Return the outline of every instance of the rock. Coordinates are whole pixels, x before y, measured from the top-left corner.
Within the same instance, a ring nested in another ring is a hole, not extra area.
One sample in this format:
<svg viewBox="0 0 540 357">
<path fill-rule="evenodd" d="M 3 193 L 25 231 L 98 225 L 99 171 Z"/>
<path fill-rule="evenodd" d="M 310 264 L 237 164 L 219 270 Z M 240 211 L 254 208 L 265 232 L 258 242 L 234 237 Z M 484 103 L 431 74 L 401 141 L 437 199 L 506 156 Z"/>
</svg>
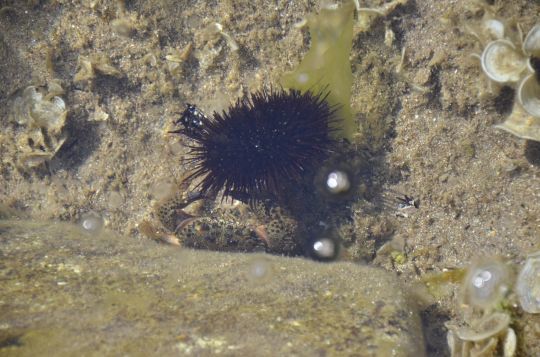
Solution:
<svg viewBox="0 0 540 357">
<path fill-rule="evenodd" d="M 421 356 L 425 352 L 419 316 L 396 277 L 381 270 L 349 263 L 324 264 L 297 258 L 287 258 L 256 254 L 230 254 L 202 251 L 182 250 L 148 241 L 122 237 L 105 231 L 93 236 L 77 226 L 63 223 L 42 223 L 19 220 L 2 220 L 0 226 L 0 355 L 198 355 L 298 355 Z"/>
</svg>

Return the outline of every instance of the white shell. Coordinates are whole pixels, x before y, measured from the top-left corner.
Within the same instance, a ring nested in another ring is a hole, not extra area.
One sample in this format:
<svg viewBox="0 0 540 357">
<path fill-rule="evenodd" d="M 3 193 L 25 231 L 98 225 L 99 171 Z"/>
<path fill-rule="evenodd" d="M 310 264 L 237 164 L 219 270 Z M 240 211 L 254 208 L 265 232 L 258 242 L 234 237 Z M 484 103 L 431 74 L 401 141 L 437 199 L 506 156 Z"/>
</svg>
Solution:
<svg viewBox="0 0 540 357">
<path fill-rule="evenodd" d="M 528 33 L 523 43 L 523 52 L 529 56 L 533 56 L 537 57 L 540 56 L 540 24 L 533 27 Z"/>
<path fill-rule="evenodd" d="M 519 103 L 515 103 L 511 115 L 502 123 L 494 126 L 495 128 L 504 130 L 518 137 L 529 140 L 540 141 L 540 117 L 533 117 L 525 111 Z"/>
<path fill-rule="evenodd" d="M 528 258 L 525 263 L 519 274 L 516 286 L 516 290 L 518 295 L 520 304 L 523 310 L 529 313 L 540 313 L 540 252 L 537 252 Z"/>
<path fill-rule="evenodd" d="M 492 80 L 499 83 L 517 82 L 520 78 L 521 73 L 527 68 L 527 59 L 518 51 L 516 49 L 512 42 L 503 39 L 499 39 L 489 43 L 484 50 L 481 57 L 481 66 L 486 75 Z"/>
<path fill-rule="evenodd" d="M 530 74 L 523 79 L 519 86 L 517 95 L 520 104 L 522 105 L 526 112 L 535 117 L 540 117 L 540 83 L 537 78 L 536 74 Z"/>
</svg>

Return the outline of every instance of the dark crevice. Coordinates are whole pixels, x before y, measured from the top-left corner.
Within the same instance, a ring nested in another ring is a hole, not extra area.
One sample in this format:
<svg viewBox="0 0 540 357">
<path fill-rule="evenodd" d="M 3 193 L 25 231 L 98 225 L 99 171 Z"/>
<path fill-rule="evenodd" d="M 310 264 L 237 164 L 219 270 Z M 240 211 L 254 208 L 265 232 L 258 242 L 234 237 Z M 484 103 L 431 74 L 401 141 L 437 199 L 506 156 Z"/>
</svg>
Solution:
<svg viewBox="0 0 540 357">
<path fill-rule="evenodd" d="M 514 101 L 515 94 L 515 90 L 508 86 L 504 86 L 501 90 L 499 94 L 494 98 L 493 103 L 496 112 L 501 115 L 507 115 L 511 113 Z"/>
<path fill-rule="evenodd" d="M 535 167 L 540 167 L 540 142 L 536 141 L 528 140 L 525 145 L 525 152 L 524 154 L 528 162 L 532 165 L 537 166 Z"/>
</svg>

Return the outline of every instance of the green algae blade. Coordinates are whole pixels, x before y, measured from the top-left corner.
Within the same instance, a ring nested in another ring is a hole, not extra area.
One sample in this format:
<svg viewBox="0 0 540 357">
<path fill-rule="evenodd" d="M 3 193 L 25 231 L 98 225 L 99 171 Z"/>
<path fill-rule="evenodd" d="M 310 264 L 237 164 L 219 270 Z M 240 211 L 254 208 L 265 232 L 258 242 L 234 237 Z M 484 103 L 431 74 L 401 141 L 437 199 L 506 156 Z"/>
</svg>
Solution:
<svg viewBox="0 0 540 357">
<path fill-rule="evenodd" d="M 352 78 L 351 64 L 349 58 L 352 46 L 354 4 L 350 1 L 337 8 L 323 8 L 318 15 L 310 14 L 307 20 L 311 39 L 311 46 L 308 52 L 296 69 L 283 75 L 281 79 L 282 87 L 299 90 L 303 92 L 310 90 L 314 92 L 329 92 L 328 99 L 329 105 L 339 105 L 338 116 L 343 120 L 336 135 L 351 140 L 356 130 L 350 105 Z"/>
</svg>

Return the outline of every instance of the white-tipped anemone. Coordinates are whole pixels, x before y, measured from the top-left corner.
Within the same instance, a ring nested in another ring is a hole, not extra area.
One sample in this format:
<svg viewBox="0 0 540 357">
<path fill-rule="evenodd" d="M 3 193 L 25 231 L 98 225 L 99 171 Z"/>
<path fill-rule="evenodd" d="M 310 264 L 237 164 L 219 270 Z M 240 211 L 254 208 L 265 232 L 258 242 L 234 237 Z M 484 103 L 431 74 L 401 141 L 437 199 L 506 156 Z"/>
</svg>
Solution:
<svg viewBox="0 0 540 357">
<path fill-rule="evenodd" d="M 536 252 L 527 259 L 519 274 L 516 285 L 516 289 L 520 304 L 523 310 L 529 313 L 540 313 L 540 252 Z"/>
<path fill-rule="evenodd" d="M 521 74 L 527 67 L 527 60 L 516 48 L 512 42 L 504 39 L 499 39 L 489 43 L 484 50 L 481 57 L 481 65 L 483 70 L 490 79 L 498 83 L 506 83 L 519 81 Z"/>
</svg>

